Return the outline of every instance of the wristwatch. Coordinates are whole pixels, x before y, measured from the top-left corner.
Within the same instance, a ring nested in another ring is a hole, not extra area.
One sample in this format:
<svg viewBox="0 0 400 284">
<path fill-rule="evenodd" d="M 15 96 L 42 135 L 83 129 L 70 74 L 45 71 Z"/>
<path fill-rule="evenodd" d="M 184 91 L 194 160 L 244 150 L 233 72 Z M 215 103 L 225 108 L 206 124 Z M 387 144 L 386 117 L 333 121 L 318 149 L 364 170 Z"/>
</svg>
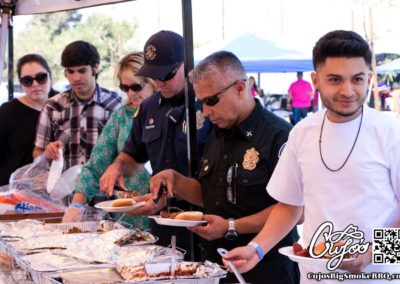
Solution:
<svg viewBox="0 0 400 284">
<path fill-rule="evenodd" d="M 228 230 L 225 236 L 226 239 L 229 240 L 236 240 L 238 237 L 238 235 L 235 229 L 235 222 L 233 218 L 228 218 Z"/>
</svg>

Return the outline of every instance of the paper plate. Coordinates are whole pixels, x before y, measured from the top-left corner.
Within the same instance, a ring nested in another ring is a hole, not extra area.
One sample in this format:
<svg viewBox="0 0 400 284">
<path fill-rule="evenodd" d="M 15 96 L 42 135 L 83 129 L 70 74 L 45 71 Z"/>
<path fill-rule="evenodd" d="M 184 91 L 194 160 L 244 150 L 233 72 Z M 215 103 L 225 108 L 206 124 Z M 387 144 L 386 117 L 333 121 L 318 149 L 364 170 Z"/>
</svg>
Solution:
<svg viewBox="0 0 400 284">
<path fill-rule="evenodd" d="M 315 258 L 299 256 L 294 254 L 293 247 L 291 246 L 286 246 L 288 247 L 283 247 L 278 250 L 281 254 L 288 256 L 291 260 L 299 263 L 313 265 L 323 267 L 321 266 L 326 267 L 329 260 L 330 259 L 320 258 Z M 354 258 L 347 258 L 342 261 L 345 262 L 354 260 Z"/>
<path fill-rule="evenodd" d="M 101 209 L 107 212 L 117 213 L 120 212 L 128 212 L 138 207 L 145 205 L 145 201 L 138 202 L 130 206 L 118 207 L 112 207 L 111 204 L 114 200 L 108 200 L 110 201 L 106 201 L 98 203 L 95 206 L 96 208 Z"/>
<path fill-rule="evenodd" d="M 149 218 L 154 219 L 157 224 L 162 225 L 168 226 L 183 227 L 190 227 L 197 226 L 205 224 L 207 224 L 207 221 L 203 220 L 199 221 L 181 220 L 176 219 L 164 218 L 160 216 L 149 216 Z"/>
</svg>

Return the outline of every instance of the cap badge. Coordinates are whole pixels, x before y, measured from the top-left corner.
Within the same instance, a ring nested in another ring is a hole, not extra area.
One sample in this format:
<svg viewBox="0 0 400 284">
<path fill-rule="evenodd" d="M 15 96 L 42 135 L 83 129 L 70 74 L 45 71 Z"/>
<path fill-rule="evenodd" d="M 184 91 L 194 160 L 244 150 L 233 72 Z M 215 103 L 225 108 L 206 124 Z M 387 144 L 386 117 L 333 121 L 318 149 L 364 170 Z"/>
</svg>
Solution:
<svg viewBox="0 0 400 284">
<path fill-rule="evenodd" d="M 247 170 L 251 170 L 255 169 L 257 162 L 258 164 L 259 158 L 259 154 L 255 149 L 253 146 L 251 149 L 246 150 L 246 152 L 244 156 L 244 159 L 242 164 L 243 168 Z"/>
<path fill-rule="evenodd" d="M 151 45 L 148 45 L 146 48 L 145 53 L 146 59 L 152 61 L 150 60 L 154 60 L 156 57 L 156 50 L 157 50 L 155 46 Z"/>
<path fill-rule="evenodd" d="M 154 124 L 154 119 L 152 118 L 149 119 L 149 123 L 150 125 Z"/>
<path fill-rule="evenodd" d="M 196 113 L 196 129 L 198 130 L 202 128 L 203 128 L 205 120 L 205 118 L 203 114 L 200 110 L 197 110 Z"/>
</svg>

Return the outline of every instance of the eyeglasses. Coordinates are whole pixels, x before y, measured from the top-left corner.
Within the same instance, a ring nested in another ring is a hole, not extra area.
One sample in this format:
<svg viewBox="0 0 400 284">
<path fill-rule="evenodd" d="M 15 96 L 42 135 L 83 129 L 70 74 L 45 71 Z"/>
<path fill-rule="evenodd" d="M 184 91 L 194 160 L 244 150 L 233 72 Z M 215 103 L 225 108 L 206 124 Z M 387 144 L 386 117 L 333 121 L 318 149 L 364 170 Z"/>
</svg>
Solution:
<svg viewBox="0 0 400 284">
<path fill-rule="evenodd" d="M 163 79 L 159 79 L 159 81 L 165 82 L 171 80 L 173 78 L 174 78 L 182 63 L 183 62 L 179 62 L 172 70 L 172 71 L 167 74 Z"/>
<path fill-rule="evenodd" d="M 238 165 L 237 163 L 233 166 L 229 167 L 227 174 L 227 182 L 228 186 L 227 191 L 227 197 L 228 201 L 234 204 L 236 204 L 236 183 L 237 169 Z"/>
<path fill-rule="evenodd" d="M 134 92 L 139 92 L 144 89 L 145 84 L 141 83 L 142 84 L 135 83 L 130 85 L 126 85 L 121 83 L 120 82 L 119 87 L 123 92 L 127 93 L 129 90 L 129 89 L 133 91 Z"/>
<path fill-rule="evenodd" d="M 219 101 L 219 95 L 223 94 L 225 92 L 230 89 L 230 88 L 234 86 L 240 81 L 246 82 L 246 79 L 240 79 L 242 80 L 237 80 L 231 84 L 229 85 L 225 88 L 217 93 L 213 95 L 200 100 L 202 103 L 208 106 L 212 106 L 216 105 Z"/>
<path fill-rule="evenodd" d="M 32 86 L 34 81 L 35 81 L 39 84 L 42 85 L 47 83 L 49 75 L 48 73 L 40 72 L 35 75 L 35 77 L 29 76 L 25 76 L 21 78 L 20 79 L 20 83 L 25 87 L 30 87 Z"/>
</svg>

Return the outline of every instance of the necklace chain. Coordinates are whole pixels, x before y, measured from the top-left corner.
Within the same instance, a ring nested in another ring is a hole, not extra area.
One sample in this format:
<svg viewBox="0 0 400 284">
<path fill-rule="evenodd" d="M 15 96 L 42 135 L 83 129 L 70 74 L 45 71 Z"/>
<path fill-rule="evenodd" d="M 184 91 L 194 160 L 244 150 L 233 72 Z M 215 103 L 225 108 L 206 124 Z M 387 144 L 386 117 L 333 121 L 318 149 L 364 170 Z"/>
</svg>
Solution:
<svg viewBox="0 0 400 284">
<path fill-rule="evenodd" d="M 353 151 L 356 143 L 358 139 L 362 123 L 363 119 L 363 106 L 361 109 L 361 116 L 359 125 L 356 137 L 349 153 L 344 162 L 339 168 L 335 169 L 330 168 L 326 163 L 323 158 L 322 151 L 322 135 L 325 121 L 327 114 L 327 112 L 325 112 L 325 113 L 321 127 L 319 139 L 319 147 L 320 157 L 322 162 L 326 169 L 330 170 L 328 171 L 336 172 L 340 170 L 344 167 Z"/>
</svg>

